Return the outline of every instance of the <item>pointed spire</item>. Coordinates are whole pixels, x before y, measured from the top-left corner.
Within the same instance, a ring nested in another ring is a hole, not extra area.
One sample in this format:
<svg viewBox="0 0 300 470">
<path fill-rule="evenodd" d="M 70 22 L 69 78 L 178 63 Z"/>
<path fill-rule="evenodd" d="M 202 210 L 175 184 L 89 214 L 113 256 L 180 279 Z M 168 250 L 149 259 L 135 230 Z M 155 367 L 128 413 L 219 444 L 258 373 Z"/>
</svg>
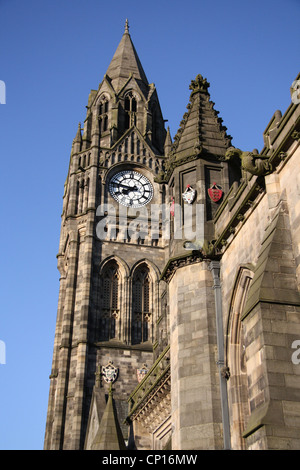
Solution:
<svg viewBox="0 0 300 470">
<path fill-rule="evenodd" d="M 170 131 L 170 129 L 168 125 L 166 137 L 164 145 L 164 152 L 166 156 L 168 156 L 171 150 L 172 145 L 172 141 Z"/>
<path fill-rule="evenodd" d="M 111 62 L 107 70 L 106 75 L 111 79 L 113 87 L 117 91 L 122 88 L 131 75 L 137 80 L 142 81 L 148 88 L 148 81 L 130 36 L 128 20 L 126 20 L 124 33 Z"/>
<path fill-rule="evenodd" d="M 79 121 L 77 132 L 75 137 L 73 141 L 72 148 L 72 154 L 75 153 L 79 152 L 81 151 L 82 143 L 81 127 L 81 123 Z"/>
<path fill-rule="evenodd" d="M 81 128 L 81 124 L 79 121 L 77 132 L 75 137 L 74 142 L 79 143 L 81 143 L 82 139 Z"/>
<path fill-rule="evenodd" d="M 118 420 L 114 402 L 113 397 L 112 384 L 110 384 L 107 403 L 96 435 L 92 445 L 92 450 L 125 450 L 126 448 L 125 444 Z"/>
</svg>

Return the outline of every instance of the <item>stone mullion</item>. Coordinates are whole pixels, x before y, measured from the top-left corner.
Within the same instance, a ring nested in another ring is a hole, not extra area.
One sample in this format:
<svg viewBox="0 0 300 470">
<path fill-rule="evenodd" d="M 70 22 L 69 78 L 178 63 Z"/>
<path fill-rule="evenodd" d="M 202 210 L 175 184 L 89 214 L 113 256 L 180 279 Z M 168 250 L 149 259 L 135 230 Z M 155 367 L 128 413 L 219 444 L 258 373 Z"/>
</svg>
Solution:
<svg viewBox="0 0 300 470">
<path fill-rule="evenodd" d="M 130 340 L 129 336 L 130 336 L 129 326 L 130 310 L 131 303 L 130 298 L 131 300 L 130 291 L 130 279 L 128 276 L 124 276 L 123 282 L 124 284 L 123 290 L 124 294 L 123 311 L 123 325 L 122 329 L 123 333 L 123 338 L 122 338 L 125 343 L 129 344 Z"/>
<path fill-rule="evenodd" d="M 127 310 L 126 329 L 127 327 L 126 341 L 127 339 L 128 344 L 132 344 L 132 332 L 133 312 L 133 311 L 132 290 L 133 286 L 132 278 L 131 276 L 127 278 L 127 291 L 128 295 Z"/>
<path fill-rule="evenodd" d="M 151 313 L 151 336 L 152 334 L 151 342 L 152 340 L 153 344 L 158 337 L 157 332 L 157 321 L 160 316 L 160 309 L 159 288 L 159 281 L 156 281 L 152 283 L 153 289 L 153 305 Z"/>
<path fill-rule="evenodd" d="M 61 340 L 59 347 L 60 348 L 58 366 L 58 371 L 55 410 L 55 420 L 53 424 L 52 443 L 51 449 L 59 449 L 62 447 L 64 432 L 64 424 L 66 404 L 66 399 L 68 387 L 70 354 L 71 348 L 71 341 L 73 326 L 73 322 L 75 295 L 76 280 L 77 276 L 78 254 L 78 232 L 73 232 L 70 236 L 70 245 L 68 263 L 68 272 L 66 280 L 66 290 L 62 323 Z"/>
</svg>

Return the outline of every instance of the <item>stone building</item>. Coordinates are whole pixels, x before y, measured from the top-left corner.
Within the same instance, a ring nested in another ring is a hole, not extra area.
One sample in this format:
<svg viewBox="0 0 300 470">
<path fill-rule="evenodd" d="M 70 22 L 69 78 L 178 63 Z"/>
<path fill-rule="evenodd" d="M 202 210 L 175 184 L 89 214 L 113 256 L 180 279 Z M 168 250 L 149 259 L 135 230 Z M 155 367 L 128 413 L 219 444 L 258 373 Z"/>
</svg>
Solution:
<svg viewBox="0 0 300 470">
<path fill-rule="evenodd" d="M 84 124 L 79 124 L 72 146 L 68 173 L 64 189 L 60 244 L 57 259 L 61 277 L 44 449 L 170 449 L 174 450 L 229 449 L 295 449 L 300 447 L 300 366 L 297 353 L 300 343 L 300 197 L 300 140 L 299 99 L 294 99 L 284 115 L 277 110 L 264 131 L 264 147 L 260 152 L 235 149 L 210 98 L 208 81 L 200 75 L 191 81 L 189 101 L 178 131 L 173 139 L 165 125 L 155 85 L 149 83 L 131 39 L 127 21 L 125 32 L 98 89 L 90 92 Z"/>
</svg>

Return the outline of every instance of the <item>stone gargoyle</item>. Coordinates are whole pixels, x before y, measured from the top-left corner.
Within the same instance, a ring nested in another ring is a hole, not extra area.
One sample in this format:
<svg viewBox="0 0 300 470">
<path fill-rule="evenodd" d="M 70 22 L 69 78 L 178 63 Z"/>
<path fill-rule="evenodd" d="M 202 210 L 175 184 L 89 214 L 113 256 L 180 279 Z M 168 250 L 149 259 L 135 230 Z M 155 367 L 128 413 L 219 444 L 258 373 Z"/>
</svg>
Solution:
<svg viewBox="0 0 300 470">
<path fill-rule="evenodd" d="M 225 154 L 225 160 L 233 160 L 239 158 L 241 162 L 241 166 L 243 170 L 257 176 L 270 174 L 272 171 L 272 166 L 270 162 L 268 156 L 255 153 L 255 151 L 251 152 L 247 151 L 243 151 L 237 148 L 233 147 L 229 147 Z"/>
</svg>

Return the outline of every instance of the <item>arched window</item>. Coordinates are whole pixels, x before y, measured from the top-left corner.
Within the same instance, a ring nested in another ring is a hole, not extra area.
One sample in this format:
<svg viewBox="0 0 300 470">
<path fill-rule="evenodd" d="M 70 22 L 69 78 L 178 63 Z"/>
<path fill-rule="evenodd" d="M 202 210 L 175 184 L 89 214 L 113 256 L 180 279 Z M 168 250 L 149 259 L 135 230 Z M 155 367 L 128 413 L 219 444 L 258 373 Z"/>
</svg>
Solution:
<svg viewBox="0 0 300 470">
<path fill-rule="evenodd" d="M 230 411 L 231 441 L 232 448 L 236 450 L 240 450 L 245 448 L 245 441 L 242 436 L 249 417 L 250 409 L 248 394 L 248 382 L 247 369 L 245 357 L 246 347 L 243 324 L 241 320 L 242 315 L 247 298 L 251 281 L 253 276 L 252 270 L 246 266 L 241 266 L 238 272 L 232 292 L 227 328 L 226 349 L 227 362 L 230 372 L 230 377 L 228 383 L 228 394 Z"/>
<path fill-rule="evenodd" d="M 136 124 L 136 120 L 137 102 L 132 92 L 130 92 L 126 95 L 124 104 L 125 112 L 125 129 L 129 129 L 131 126 Z"/>
<path fill-rule="evenodd" d="M 108 98 L 103 97 L 100 103 L 99 108 L 99 118 L 98 116 L 99 122 L 99 128 L 100 132 L 104 132 L 108 130 L 108 115 L 109 103 L 107 99 Z"/>
<path fill-rule="evenodd" d="M 118 337 L 119 331 L 120 308 L 119 305 L 120 301 L 119 297 L 120 283 L 120 276 L 117 263 L 113 261 L 106 266 L 101 275 L 101 302 L 100 325 L 100 340 L 110 340 Z"/>
<path fill-rule="evenodd" d="M 148 341 L 150 332 L 149 329 L 151 314 L 151 281 L 149 269 L 146 265 L 143 265 L 137 269 L 133 277 L 132 290 L 132 320 L 131 335 L 133 344 L 139 344 Z"/>
</svg>

